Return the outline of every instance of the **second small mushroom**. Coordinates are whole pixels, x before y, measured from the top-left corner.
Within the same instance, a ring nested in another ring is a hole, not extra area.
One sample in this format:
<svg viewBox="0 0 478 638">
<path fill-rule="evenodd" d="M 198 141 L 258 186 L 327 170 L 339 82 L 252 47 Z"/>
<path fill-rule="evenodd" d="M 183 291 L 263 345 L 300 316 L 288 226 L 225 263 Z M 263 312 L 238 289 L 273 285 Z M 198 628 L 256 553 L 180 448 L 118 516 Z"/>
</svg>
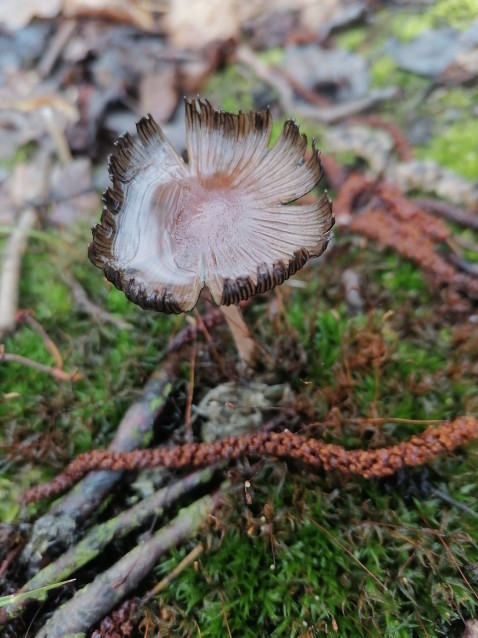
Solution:
<svg viewBox="0 0 478 638">
<path fill-rule="evenodd" d="M 222 307 L 242 359 L 248 365 L 254 360 L 254 345 L 238 306 L 239 302 L 274 288 L 301 268 L 310 258 L 319 256 L 326 248 L 334 221 L 330 201 L 325 193 L 317 202 L 304 205 L 291 204 L 318 185 L 323 173 L 318 151 L 313 142 L 310 156 L 306 160 L 307 140 L 292 120 L 286 122 L 276 143 L 270 148 L 272 121 L 270 111 L 233 114 L 215 110 L 206 100 L 185 100 L 188 163 L 183 161 L 150 115 L 137 122 L 137 139 L 128 134 L 119 137 L 109 161 L 109 169 L 112 185 L 105 193 L 101 222 L 93 228 L 93 240 L 89 248 L 89 256 L 93 264 L 103 269 L 107 278 L 132 301 L 142 307 L 168 313 L 179 313 L 194 309 L 203 288 L 207 287 L 214 301 Z"/>
</svg>

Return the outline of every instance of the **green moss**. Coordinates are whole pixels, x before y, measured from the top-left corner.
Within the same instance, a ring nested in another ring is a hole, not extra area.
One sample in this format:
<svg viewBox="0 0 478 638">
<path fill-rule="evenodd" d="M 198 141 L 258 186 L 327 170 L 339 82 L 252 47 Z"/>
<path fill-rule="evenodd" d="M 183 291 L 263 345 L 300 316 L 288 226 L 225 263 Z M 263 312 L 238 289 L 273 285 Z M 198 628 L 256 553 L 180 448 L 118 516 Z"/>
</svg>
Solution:
<svg viewBox="0 0 478 638">
<path fill-rule="evenodd" d="M 433 28 L 433 19 L 430 13 L 426 11 L 422 11 L 408 14 L 401 12 L 397 15 L 390 12 L 389 17 L 390 19 L 389 28 L 392 35 L 403 42 L 407 42 L 415 38 L 424 32 L 432 28 Z"/>
<path fill-rule="evenodd" d="M 436 0 L 425 10 L 416 8 L 406 11 L 385 10 L 380 17 L 381 23 L 388 26 L 388 30 L 395 37 L 404 42 L 410 41 L 428 30 L 443 27 L 452 27 L 463 30 L 469 27 L 471 22 L 478 17 L 478 0 Z"/>
<path fill-rule="evenodd" d="M 432 107 L 435 104 L 439 113 L 442 112 L 443 107 L 455 110 L 463 110 L 463 111 L 471 109 L 476 105 L 478 98 L 478 94 L 476 91 L 469 88 L 461 87 L 455 87 L 435 91 L 431 98 Z"/>
<path fill-rule="evenodd" d="M 390 86 L 392 84 L 391 80 L 391 76 L 397 72 L 397 66 L 393 59 L 388 55 L 382 54 L 376 60 L 372 62 L 370 69 L 371 79 L 373 86 L 380 87 Z"/>
<path fill-rule="evenodd" d="M 265 64 L 272 65 L 279 65 L 283 62 L 285 53 L 283 48 L 272 48 L 259 52 L 257 55 L 259 60 Z"/>
<path fill-rule="evenodd" d="M 283 476 L 277 471 L 263 470 L 252 482 L 253 504 L 247 508 L 238 492 L 233 498 L 234 512 L 226 524 L 220 542 L 211 538 L 213 546 L 201 561 L 199 569 L 189 569 L 160 597 L 159 605 L 172 611 L 176 621 L 165 631 L 199 632 L 203 637 L 227 635 L 226 621 L 232 635 L 287 637 L 333 634 L 336 630 L 343 638 L 420 636 L 424 626 L 429 636 L 448 635 L 449 623 L 459 619 L 459 608 L 473 615 L 477 605 L 472 592 L 458 572 L 456 564 L 464 568 L 478 557 L 477 543 L 470 537 L 464 540 L 462 515 L 470 525 L 474 520 L 473 513 L 464 514 L 434 499 L 422 499 L 405 507 L 399 496 L 387 494 L 381 483 L 356 481 L 354 485 L 334 487 L 335 479 L 315 490 L 309 486 L 314 477 Z M 159 577 L 169 573 L 183 555 L 182 550 L 159 567 Z M 477 505 L 476 497 L 461 492 L 460 497 L 469 504 Z M 470 468 L 457 470 L 456 487 Z M 446 528 L 443 544 L 438 538 Z"/>
<path fill-rule="evenodd" d="M 234 112 L 241 110 L 246 111 L 254 107 L 251 89 L 251 81 L 244 75 L 239 66 L 235 65 L 229 65 L 225 70 L 211 76 L 204 89 L 204 93 L 212 103 L 227 111 Z"/>
<path fill-rule="evenodd" d="M 440 164 L 472 180 L 476 180 L 478 173 L 478 147 L 476 143 L 478 136 L 478 122 L 473 119 L 465 119 L 448 125 L 441 125 L 433 137 L 429 144 L 417 150 L 419 156 L 425 158 L 432 158 Z"/>
<path fill-rule="evenodd" d="M 458 28 L 465 29 L 469 27 L 471 22 L 478 18 L 478 0 L 438 0 L 428 8 L 427 12 L 436 25 L 442 24 L 448 26 L 452 26 Z"/>
<path fill-rule="evenodd" d="M 6 169 L 10 169 L 19 164 L 27 163 L 33 156 L 37 148 L 37 144 L 34 142 L 29 142 L 20 146 L 15 150 L 13 152 L 12 156 L 8 158 L 1 161 L 0 166 Z"/>
<path fill-rule="evenodd" d="M 335 39 L 338 47 L 346 49 L 352 51 L 356 51 L 367 40 L 368 34 L 367 30 L 362 26 L 356 26 L 345 31 L 337 35 Z"/>
</svg>

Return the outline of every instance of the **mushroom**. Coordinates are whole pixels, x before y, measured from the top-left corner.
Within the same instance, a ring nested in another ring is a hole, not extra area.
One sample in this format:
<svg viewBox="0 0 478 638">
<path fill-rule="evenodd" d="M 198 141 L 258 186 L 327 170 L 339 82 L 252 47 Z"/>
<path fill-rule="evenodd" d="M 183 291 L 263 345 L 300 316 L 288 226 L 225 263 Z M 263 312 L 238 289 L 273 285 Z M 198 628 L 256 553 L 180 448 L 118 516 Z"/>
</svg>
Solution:
<svg viewBox="0 0 478 638">
<path fill-rule="evenodd" d="M 138 121 L 136 139 L 127 133 L 119 138 L 109 159 L 109 172 L 113 184 L 103 195 L 104 207 L 100 223 L 93 228 L 93 240 L 89 247 L 89 258 L 95 266 L 103 269 L 106 277 L 132 301 L 144 308 L 167 313 L 180 313 L 194 309 L 203 288 L 207 287 L 214 301 L 222 308 L 243 361 L 249 365 L 253 359 L 254 345 L 238 306 L 239 302 L 274 288 L 301 268 L 310 258 L 319 256 L 326 248 L 334 221 L 330 201 L 326 193 L 317 202 L 300 205 L 291 204 L 317 186 L 323 172 L 318 152 L 313 141 L 311 155 L 306 160 L 307 138 L 293 121 L 287 120 L 276 143 L 269 148 L 272 120 L 270 111 L 233 114 L 216 110 L 206 101 L 185 99 L 188 163 L 181 159 L 150 114 Z"/>
</svg>

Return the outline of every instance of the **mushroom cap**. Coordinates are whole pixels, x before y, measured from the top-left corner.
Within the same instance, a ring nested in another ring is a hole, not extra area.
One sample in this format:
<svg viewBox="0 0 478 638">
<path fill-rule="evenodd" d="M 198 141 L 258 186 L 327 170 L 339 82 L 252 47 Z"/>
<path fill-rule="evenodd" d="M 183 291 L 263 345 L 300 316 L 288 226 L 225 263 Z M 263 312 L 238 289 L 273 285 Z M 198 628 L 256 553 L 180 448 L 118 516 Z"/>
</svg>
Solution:
<svg viewBox="0 0 478 638">
<path fill-rule="evenodd" d="M 89 257 L 93 264 L 104 270 L 106 277 L 132 301 L 142 307 L 168 313 L 177 313 L 194 309 L 203 287 L 208 287 L 215 303 L 229 305 L 274 288 L 302 267 L 310 258 L 319 256 L 326 248 L 334 221 L 330 201 L 325 193 L 318 202 L 301 206 L 290 204 L 310 191 L 320 180 L 323 173 L 318 151 L 313 142 L 311 156 L 306 160 L 307 139 L 292 120 L 286 122 L 276 143 L 269 149 L 272 121 L 270 111 L 233 114 L 215 110 L 208 101 L 185 100 L 188 164 L 176 153 L 150 114 L 137 123 L 137 139 L 126 133 L 118 139 L 108 163 L 112 186 L 103 194 L 104 207 L 100 223 L 93 228 L 93 240 L 89 247 Z"/>
</svg>

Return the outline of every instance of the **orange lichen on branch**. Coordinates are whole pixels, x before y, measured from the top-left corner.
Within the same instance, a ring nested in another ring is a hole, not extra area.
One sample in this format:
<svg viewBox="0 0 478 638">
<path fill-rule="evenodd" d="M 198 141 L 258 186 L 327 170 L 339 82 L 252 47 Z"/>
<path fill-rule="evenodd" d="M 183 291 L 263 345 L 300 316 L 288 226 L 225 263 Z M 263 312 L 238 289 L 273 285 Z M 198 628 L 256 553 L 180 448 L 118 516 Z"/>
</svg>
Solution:
<svg viewBox="0 0 478 638">
<path fill-rule="evenodd" d="M 124 453 L 100 450 L 85 453 L 79 456 L 58 476 L 48 483 L 31 488 L 22 496 L 25 503 L 57 495 L 71 486 L 88 472 L 94 470 L 135 470 L 147 467 L 160 466 L 172 469 L 190 469 L 208 466 L 223 461 L 231 461 L 243 457 L 259 457 L 266 456 L 279 459 L 294 459 L 316 469 L 333 470 L 348 475 L 358 475 L 368 479 L 388 476 L 405 466 L 419 466 L 478 437 L 478 421 L 472 417 L 460 417 L 451 422 L 445 422 L 437 427 L 427 429 L 421 434 L 414 435 L 407 441 L 385 448 L 366 450 L 347 450 L 343 447 L 289 432 L 263 432 L 224 439 L 211 443 L 190 443 L 174 447 L 139 450 Z"/>
</svg>

